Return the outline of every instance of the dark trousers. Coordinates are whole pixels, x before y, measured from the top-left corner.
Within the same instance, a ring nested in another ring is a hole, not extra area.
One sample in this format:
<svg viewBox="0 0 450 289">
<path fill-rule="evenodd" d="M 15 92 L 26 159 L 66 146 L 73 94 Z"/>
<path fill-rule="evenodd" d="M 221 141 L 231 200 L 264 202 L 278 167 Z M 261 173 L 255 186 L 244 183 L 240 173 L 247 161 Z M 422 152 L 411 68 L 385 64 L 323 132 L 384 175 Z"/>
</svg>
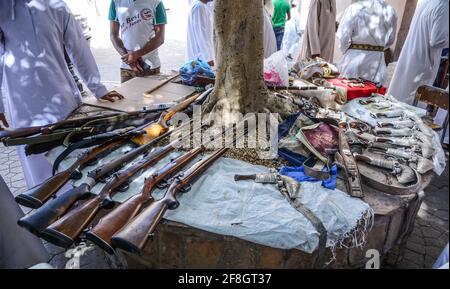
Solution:
<svg viewBox="0 0 450 289">
<path fill-rule="evenodd" d="M 283 40 L 285 29 L 284 27 L 276 27 L 278 28 L 274 28 L 274 30 L 276 38 L 277 46 L 277 50 L 280 50 Z"/>
</svg>

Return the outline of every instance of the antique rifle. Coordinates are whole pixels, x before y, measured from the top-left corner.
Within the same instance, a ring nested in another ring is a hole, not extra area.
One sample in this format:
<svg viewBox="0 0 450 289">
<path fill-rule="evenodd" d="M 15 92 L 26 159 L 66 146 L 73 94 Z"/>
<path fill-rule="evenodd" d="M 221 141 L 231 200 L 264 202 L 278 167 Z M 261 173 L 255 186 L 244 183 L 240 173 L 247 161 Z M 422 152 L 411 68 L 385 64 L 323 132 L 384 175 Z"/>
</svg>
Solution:
<svg viewBox="0 0 450 289">
<path fill-rule="evenodd" d="M 195 158 L 206 150 L 205 146 L 201 146 L 183 155 L 177 160 L 167 165 L 157 172 L 146 179 L 144 186 L 140 193 L 130 198 L 104 217 L 99 221 L 97 225 L 86 234 L 86 237 L 110 254 L 114 254 L 114 250 L 111 245 L 111 240 L 112 236 L 130 221 L 145 205 L 150 203 L 153 201 L 152 192 L 162 182 L 181 169 Z"/>
<path fill-rule="evenodd" d="M 103 181 L 109 176 L 123 167 L 123 166 L 141 155 L 149 152 L 155 143 L 184 128 L 187 125 L 183 125 L 175 130 L 171 130 L 165 134 L 157 138 L 145 145 L 132 150 L 118 158 L 88 173 L 88 178 L 84 183 L 68 191 L 57 195 L 54 199 L 49 201 L 32 214 L 29 214 L 21 218 L 18 222 L 20 226 L 25 228 L 32 233 L 39 236 L 41 232 L 60 217 L 77 201 L 91 195 L 91 189 L 99 182 Z"/>
<path fill-rule="evenodd" d="M 133 142 L 140 145 L 147 143 L 156 137 L 166 132 L 169 128 L 167 123 L 170 121 L 175 114 L 184 110 L 187 108 L 198 99 L 204 98 L 212 92 L 213 88 L 212 88 L 199 95 L 197 94 L 188 98 L 177 105 L 162 113 L 158 122 L 153 124 L 146 128 L 146 134 L 141 135 L 137 137 L 133 138 Z"/>
<path fill-rule="evenodd" d="M 113 193 L 119 189 L 123 184 L 127 183 L 130 178 L 140 172 L 142 172 L 155 164 L 172 151 L 174 150 L 175 144 L 170 144 L 163 149 L 149 155 L 129 168 L 123 170 L 113 175 L 113 178 L 108 182 L 97 196 L 80 206 L 69 212 L 57 221 L 48 227 L 41 233 L 41 237 L 49 242 L 59 246 L 67 248 L 71 246 L 75 240 L 89 224 L 93 219 L 101 208 L 107 209 L 111 209 L 114 205 L 112 198 Z M 149 202 L 153 201 L 150 190 L 182 168 L 205 149 L 199 148 L 183 155 L 175 160 L 168 164 L 151 177 L 154 181 L 141 202 Z M 150 182 L 148 181 L 145 186 L 148 187 Z"/>
<path fill-rule="evenodd" d="M 160 221 L 163 217 L 167 209 L 173 210 L 179 207 L 179 203 L 177 197 L 178 193 L 189 191 L 192 183 L 218 159 L 225 154 L 229 149 L 223 148 L 214 153 L 210 156 L 198 162 L 186 171 L 179 174 L 167 190 L 163 198 L 152 203 L 133 219 L 123 228 L 114 235 L 111 240 L 113 247 L 122 249 L 136 254 L 140 254 L 148 238 L 154 231 Z"/>
<path fill-rule="evenodd" d="M 21 205 L 32 208 L 37 208 L 41 206 L 65 184 L 72 178 L 76 179 L 81 177 L 79 171 L 93 161 L 97 160 L 105 156 L 114 150 L 122 146 L 129 140 L 141 135 L 151 133 L 151 137 L 143 139 L 141 139 L 140 144 L 143 145 L 149 142 L 153 139 L 165 133 L 169 129 L 166 124 L 163 130 L 156 129 L 160 125 L 159 122 L 156 124 L 144 125 L 120 137 L 113 140 L 110 140 L 103 144 L 80 155 L 75 163 L 66 170 L 55 175 L 47 180 L 42 184 L 36 186 L 16 197 L 16 201 Z M 195 95 L 175 107 L 177 108 L 169 110 L 165 115 L 171 114 L 170 118 L 177 112 L 186 108 L 197 99 L 205 98 L 212 90 L 212 88 L 199 96 Z M 156 128 L 155 130 L 151 128 Z"/>
<path fill-rule="evenodd" d="M 129 123 L 137 119 L 148 118 L 149 116 L 154 120 L 158 118 L 160 110 L 147 110 L 142 110 L 128 113 L 124 112 L 119 112 L 112 114 L 83 118 L 79 118 L 72 120 L 65 120 L 55 124 L 51 124 L 47 126 L 27 128 L 21 128 L 13 131 L 2 139 L 5 146 L 11 146 L 26 145 L 32 148 L 38 148 L 48 146 L 54 143 L 68 142 L 71 137 L 75 138 L 79 136 L 84 137 L 87 135 L 98 134 L 109 130 L 118 129 L 128 126 L 135 126 Z M 34 153 L 33 149 L 31 151 Z"/>
<path fill-rule="evenodd" d="M 27 127 L 21 128 L 11 129 L 0 131 L 0 141 L 4 141 L 5 139 L 9 139 L 22 138 L 32 136 L 38 134 L 48 134 L 52 133 L 57 130 L 74 128 L 79 127 L 83 125 L 92 121 L 106 118 L 123 114 L 125 114 L 121 112 L 117 112 L 106 115 L 102 115 L 79 118 L 70 119 L 42 126 Z"/>
<path fill-rule="evenodd" d="M 15 197 L 16 202 L 24 206 L 32 208 L 39 208 L 66 184 L 71 179 L 81 179 L 81 170 L 93 162 L 109 154 L 123 145 L 130 139 L 131 135 L 137 135 L 144 132 L 134 130 L 117 139 L 114 139 L 94 148 L 87 150 L 80 154 L 75 162 L 67 169 L 51 177 L 44 182 Z"/>
</svg>

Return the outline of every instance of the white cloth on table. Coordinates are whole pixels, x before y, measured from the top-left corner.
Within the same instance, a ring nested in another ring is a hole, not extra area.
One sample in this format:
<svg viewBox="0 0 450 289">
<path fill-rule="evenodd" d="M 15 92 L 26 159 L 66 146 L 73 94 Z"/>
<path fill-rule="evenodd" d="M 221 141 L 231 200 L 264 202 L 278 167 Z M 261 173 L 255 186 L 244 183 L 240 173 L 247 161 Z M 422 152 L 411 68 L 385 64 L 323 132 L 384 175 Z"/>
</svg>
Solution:
<svg viewBox="0 0 450 289">
<path fill-rule="evenodd" d="M 336 34 L 343 55 L 338 64 L 341 77 L 348 78 L 361 78 L 378 83 L 385 84 L 387 79 L 387 69 L 383 51 L 369 51 L 354 49 L 350 49 L 350 44 L 362 44 L 374 46 L 380 46 L 386 49 L 390 47 L 394 43 L 397 29 L 397 15 L 393 7 L 384 0 L 362 0 L 351 5 L 346 9 L 340 22 L 339 28 Z"/>
<path fill-rule="evenodd" d="M 215 57 L 213 34 L 213 12 L 210 6 L 197 0 L 191 6 L 188 18 L 187 32 L 186 61 L 196 60 L 198 58 L 207 62 L 214 61 Z"/>
<path fill-rule="evenodd" d="M 13 128 L 43 125 L 56 122 L 64 119 L 81 104 L 81 96 L 76 84 L 67 66 L 64 56 L 64 46 L 81 77 L 97 98 L 107 94 L 107 89 L 100 83 L 100 73 L 79 25 L 69 11 L 63 1 L 53 0 L 20 0 L 10 1 L 0 1 L 0 85 L 5 75 L 6 97 L 9 109 L 9 121 Z M 28 185 L 33 185 L 51 175 L 49 164 L 40 156 L 28 158 L 24 156 L 23 149 L 19 149 L 20 153 L 20 158 Z M 0 112 L 4 112 L 3 104 L 0 100 Z"/>
<path fill-rule="evenodd" d="M 265 7 L 263 8 L 264 12 L 264 57 L 267 58 L 277 51 L 277 47 L 276 38 L 272 25 L 272 22 L 271 17 L 269 13 Z"/>
<path fill-rule="evenodd" d="M 408 35 L 398 61 L 389 89 L 389 93 L 401 101 L 409 104 L 413 103 L 416 91 L 421 85 L 432 85 L 436 78 L 440 63 L 441 54 L 443 49 L 449 46 L 449 27 L 448 23 L 449 15 L 449 0 L 422 0 L 419 3 L 412 21 Z"/>
<path fill-rule="evenodd" d="M 179 196 L 180 206 L 177 210 L 166 212 L 165 219 L 178 222 L 203 230 L 219 234 L 237 237 L 251 242 L 282 249 L 299 249 L 310 253 L 317 249 L 319 234 L 312 224 L 300 213 L 294 209 L 280 193 L 275 185 L 267 185 L 255 183 L 251 181 L 234 182 L 234 174 L 247 174 L 268 173 L 267 168 L 228 158 L 221 158 L 212 165 L 192 186 L 191 190 L 185 194 Z M 303 183 L 300 194 L 302 203 L 312 210 L 324 224 L 328 232 L 328 239 L 327 246 L 332 248 L 339 247 L 343 238 L 353 236 L 354 245 L 361 245 L 362 240 L 352 235 L 360 221 L 366 230 L 372 218 L 372 211 L 369 205 L 358 199 L 349 197 L 346 193 L 336 190 L 328 190 L 319 183 Z M 167 164 L 170 160 L 180 156 L 182 152 L 174 152 L 140 175 L 133 178 L 128 191 L 118 193 L 113 196 L 113 200 L 123 202 L 141 191 L 146 177 L 150 176 Z M 73 184 L 78 185 L 85 181 L 87 172 L 120 156 L 130 148 L 124 147 L 103 158 L 95 167 L 88 167 L 82 170 L 83 178 Z M 74 152 L 65 160 L 61 164 L 61 168 L 67 168 L 74 160 L 81 150 Z M 161 198 L 165 191 L 156 188 L 152 194 L 156 200 Z M 50 152 L 49 159 L 54 160 L 62 148 L 57 148 Z M 93 188 L 92 192 L 97 195 L 105 184 L 101 183 Z M 183 170 L 193 165 L 194 161 Z"/>
</svg>

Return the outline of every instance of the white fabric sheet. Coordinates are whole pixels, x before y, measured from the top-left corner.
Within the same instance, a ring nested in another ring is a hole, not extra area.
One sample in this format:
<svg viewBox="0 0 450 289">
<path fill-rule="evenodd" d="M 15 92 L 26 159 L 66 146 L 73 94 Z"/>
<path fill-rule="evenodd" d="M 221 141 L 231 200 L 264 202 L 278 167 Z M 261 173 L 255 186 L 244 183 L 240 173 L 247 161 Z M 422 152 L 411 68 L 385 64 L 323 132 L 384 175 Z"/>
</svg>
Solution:
<svg viewBox="0 0 450 289">
<path fill-rule="evenodd" d="M 340 47 L 343 55 L 338 64 L 338 67 L 342 77 L 349 78 L 362 78 L 385 85 L 387 78 L 387 68 L 385 63 L 384 52 L 358 50 L 349 48 L 351 44 L 363 44 L 388 48 L 394 43 L 397 29 L 397 16 L 394 8 L 383 0 L 363 0 L 353 4 L 346 9 L 342 18 L 336 35 L 339 41 Z"/>
<path fill-rule="evenodd" d="M 449 0 L 422 0 L 419 3 L 412 21 L 408 35 L 397 64 L 389 89 L 389 93 L 401 101 L 409 104 L 413 103 L 415 94 L 418 87 L 422 85 L 432 85 L 436 78 L 440 63 L 441 54 L 443 49 L 449 46 L 449 27 L 448 23 L 449 15 Z"/>
</svg>

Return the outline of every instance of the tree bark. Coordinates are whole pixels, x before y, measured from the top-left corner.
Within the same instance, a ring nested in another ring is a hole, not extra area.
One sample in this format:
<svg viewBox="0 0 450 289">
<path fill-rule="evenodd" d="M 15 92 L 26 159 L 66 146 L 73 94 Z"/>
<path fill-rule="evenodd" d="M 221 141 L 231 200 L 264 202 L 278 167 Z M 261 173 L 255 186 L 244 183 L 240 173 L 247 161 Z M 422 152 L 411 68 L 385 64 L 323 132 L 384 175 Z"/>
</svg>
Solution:
<svg viewBox="0 0 450 289">
<path fill-rule="evenodd" d="M 261 0 L 216 0 L 214 17 L 215 25 L 215 46 L 217 67 L 215 89 L 210 98 L 204 105 L 204 112 L 214 112 L 216 117 L 221 117 L 223 121 L 236 113 L 245 113 L 263 112 L 266 105 L 268 95 L 266 86 L 263 77 L 264 50 L 263 45 L 263 4 Z"/>
</svg>

